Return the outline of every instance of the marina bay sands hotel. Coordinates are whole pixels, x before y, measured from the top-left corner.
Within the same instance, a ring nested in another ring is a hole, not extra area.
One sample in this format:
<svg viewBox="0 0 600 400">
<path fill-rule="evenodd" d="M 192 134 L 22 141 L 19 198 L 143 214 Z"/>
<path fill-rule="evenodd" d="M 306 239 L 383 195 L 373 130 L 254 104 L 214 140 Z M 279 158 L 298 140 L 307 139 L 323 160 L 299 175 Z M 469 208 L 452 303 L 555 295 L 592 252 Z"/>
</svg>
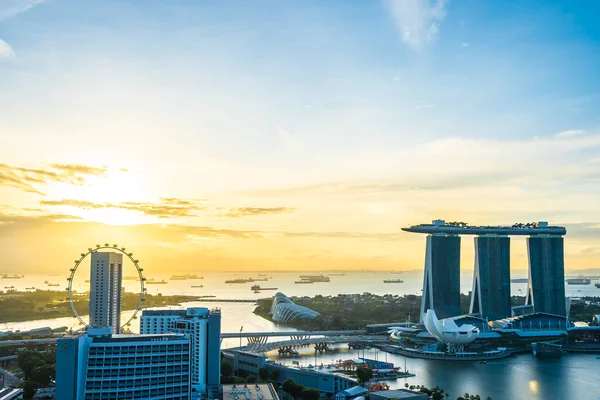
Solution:
<svg viewBox="0 0 600 400">
<path fill-rule="evenodd" d="M 401 229 L 408 232 L 427 234 L 423 291 L 421 310 L 422 315 L 432 308 L 440 319 L 460 315 L 460 253 L 461 235 L 475 235 L 475 266 L 470 308 L 470 313 L 478 313 L 483 318 L 495 320 L 511 316 L 510 268 L 510 236 L 527 236 L 528 262 L 528 286 L 525 304 L 533 306 L 533 311 L 565 316 L 564 239 L 566 228 L 557 226 L 549 226 L 547 222 L 523 224 L 515 224 L 511 226 L 471 226 L 461 222 L 446 222 L 442 220 L 435 220 L 430 224 L 423 224 Z"/>
</svg>

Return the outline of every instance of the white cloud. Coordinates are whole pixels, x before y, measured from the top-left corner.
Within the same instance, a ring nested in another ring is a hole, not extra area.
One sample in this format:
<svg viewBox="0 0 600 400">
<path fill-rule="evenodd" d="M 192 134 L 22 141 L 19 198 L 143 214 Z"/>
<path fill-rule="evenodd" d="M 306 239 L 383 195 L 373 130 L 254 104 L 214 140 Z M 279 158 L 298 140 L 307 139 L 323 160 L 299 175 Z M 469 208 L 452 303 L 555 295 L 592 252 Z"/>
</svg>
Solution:
<svg viewBox="0 0 600 400">
<path fill-rule="evenodd" d="M 402 40 L 409 46 L 417 50 L 422 48 L 436 36 L 439 30 L 439 26 L 445 17 L 447 0 L 384 0 L 386 6 L 394 19 L 396 25 L 400 32 Z"/>
<path fill-rule="evenodd" d="M 26 11 L 39 4 L 44 2 L 46 0 L 0 0 L 0 20 L 4 20 Z"/>
<path fill-rule="evenodd" d="M 565 137 L 569 137 L 578 136 L 583 134 L 586 132 L 583 130 L 567 130 L 558 133 L 554 136 L 563 138 Z"/>
<path fill-rule="evenodd" d="M 13 58 L 15 55 L 14 51 L 11 45 L 1 39 L 0 40 L 0 60 L 2 59 Z"/>
<path fill-rule="evenodd" d="M 462 42 L 461 45 L 463 47 L 468 47 L 469 45 L 469 43 L 467 42 Z"/>
</svg>

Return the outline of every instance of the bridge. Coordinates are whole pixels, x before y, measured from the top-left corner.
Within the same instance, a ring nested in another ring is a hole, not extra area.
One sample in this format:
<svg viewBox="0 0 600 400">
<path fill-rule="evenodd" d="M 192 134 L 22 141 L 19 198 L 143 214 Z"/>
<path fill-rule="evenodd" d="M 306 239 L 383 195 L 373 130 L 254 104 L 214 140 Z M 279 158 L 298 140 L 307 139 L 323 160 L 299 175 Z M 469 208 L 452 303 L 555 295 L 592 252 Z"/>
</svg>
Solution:
<svg viewBox="0 0 600 400">
<path fill-rule="evenodd" d="M 335 331 L 289 331 L 267 332 L 253 332 L 221 333 L 221 339 L 244 338 L 248 340 L 249 345 L 253 345 L 267 342 L 268 338 L 273 337 L 290 337 L 292 341 L 298 339 L 318 336 L 323 337 L 340 336 L 363 335 L 367 332 L 363 330 L 339 330 Z M 0 347 L 15 347 L 38 346 L 51 345 L 56 344 L 58 337 L 53 338 L 37 339 L 30 339 L 10 340 L 0 341 Z M 319 341 L 323 342 L 322 337 Z"/>
<path fill-rule="evenodd" d="M 305 337 L 301 335 L 293 337 L 289 340 L 272 342 L 267 342 L 265 336 L 263 340 L 253 341 L 249 338 L 249 344 L 246 346 L 232 348 L 223 350 L 244 351 L 256 353 L 265 352 L 277 349 L 287 350 L 306 346 L 315 345 L 316 350 L 325 350 L 329 344 L 346 343 L 363 343 L 367 344 L 378 343 L 383 343 L 389 341 L 389 335 L 378 336 L 361 334 L 363 335 L 341 335 L 325 337 Z"/>
</svg>

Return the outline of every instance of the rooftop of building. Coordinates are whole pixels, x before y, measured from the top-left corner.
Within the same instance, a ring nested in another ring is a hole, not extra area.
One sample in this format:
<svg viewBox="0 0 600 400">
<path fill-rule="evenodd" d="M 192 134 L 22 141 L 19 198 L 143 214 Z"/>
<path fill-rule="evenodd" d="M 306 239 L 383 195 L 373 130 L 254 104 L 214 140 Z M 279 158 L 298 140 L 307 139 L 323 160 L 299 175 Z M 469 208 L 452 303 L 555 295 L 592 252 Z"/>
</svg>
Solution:
<svg viewBox="0 0 600 400">
<path fill-rule="evenodd" d="M 142 310 L 142 317 L 147 316 L 154 316 L 159 317 L 172 316 L 187 317 L 191 318 L 200 317 L 206 317 L 211 314 L 220 314 L 220 309 L 215 308 L 210 310 L 204 307 L 192 307 L 185 309 L 179 309 L 157 310 Z"/>
<path fill-rule="evenodd" d="M 382 392 L 377 392 L 371 393 L 370 397 L 375 399 L 379 398 L 394 399 L 405 399 L 409 400 L 414 399 L 426 399 L 428 398 L 427 394 L 406 389 L 392 389 L 394 390 L 389 390 Z"/>
<path fill-rule="evenodd" d="M 369 393 L 369 390 L 363 387 L 359 386 L 356 386 L 349 388 L 336 393 L 336 396 L 343 395 L 347 397 L 353 397 L 363 395 Z"/>
<path fill-rule="evenodd" d="M 414 233 L 437 234 L 466 235 L 509 235 L 530 236 L 541 235 L 562 236 L 566 234 L 566 228 L 561 226 L 551 226 L 546 222 L 518 223 L 508 226 L 471 226 L 467 223 L 463 222 L 447 222 L 444 220 L 433 220 L 431 224 L 424 224 L 414 225 L 401 230 Z"/>
<path fill-rule="evenodd" d="M 223 395 L 223 400 L 279 400 L 279 397 L 271 384 L 232 384 L 230 385 L 222 385 Z"/>
</svg>

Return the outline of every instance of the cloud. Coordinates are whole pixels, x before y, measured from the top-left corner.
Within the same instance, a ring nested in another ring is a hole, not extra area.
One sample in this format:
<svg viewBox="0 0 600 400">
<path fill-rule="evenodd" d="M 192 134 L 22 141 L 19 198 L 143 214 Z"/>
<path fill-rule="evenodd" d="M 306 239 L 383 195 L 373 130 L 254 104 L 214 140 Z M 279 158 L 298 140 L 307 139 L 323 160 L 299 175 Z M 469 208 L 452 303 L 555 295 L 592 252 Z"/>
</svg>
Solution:
<svg viewBox="0 0 600 400">
<path fill-rule="evenodd" d="M 160 218 L 178 218 L 195 216 L 195 211 L 206 208 L 190 201 L 174 198 L 163 198 L 158 202 L 131 202 L 109 203 L 97 203 L 72 199 L 52 200 L 41 201 L 39 205 L 54 207 L 72 207 L 84 209 L 104 209 L 109 208 L 126 210 L 140 212 L 148 216 L 152 216 Z"/>
<path fill-rule="evenodd" d="M 37 5 L 46 1 L 44 0 L 3 0 L 0 3 L 0 21 L 7 19 L 24 12 L 27 11 Z"/>
<path fill-rule="evenodd" d="M 14 51 L 11 45 L 4 41 L 4 40 L 0 39 L 0 60 L 13 58 L 15 55 Z"/>
<path fill-rule="evenodd" d="M 440 24 L 446 16 L 446 0 L 384 0 L 384 4 L 394 20 L 395 24 L 401 35 L 403 42 L 414 49 L 419 50 L 434 39 L 438 32 Z"/>
<path fill-rule="evenodd" d="M 557 133 L 555 136 L 559 138 L 565 138 L 572 137 L 582 135 L 586 132 L 583 130 L 567 130 Z"/>
<path fill-rule="evenodd" d="M 235 208 L 231 209 L 226 213 L 221 215 L 221 216 L 237 218 L 250 216 L 279 214 L 290 213 L 294 211 L 294 208 L 280 207 L 263 208 L 249 207 L 242 207 L 240 208 Z"/>
<path fill-rule="evenodd" d="M 36 187 L 52 182 L 67 183 L 75 185 L 83 185 L 90 176 L 101 176 L 105 174 L 108 168 L 106 167 L 95 167 L 75 164 L 71 165 L 55 164 L 49 166 L 45 168 L 32 168 L 18 167 L 5 164 L 0 164 L 0 186 L 10 186 L 30 193 L 44 194 Z"/>
<path fill-rule="evenodd" d="M 397 233 L 376 233 L 354 232 L 335 231 L 333 232 L 284 232 L 281 234 L 285 237 L 305 237 L 328 238 L 351 239 L 372 239 L 386 241 L 392 240 L 395 241 L 401 239 L 404 234 L 399 232 Z"/>
</svg>

